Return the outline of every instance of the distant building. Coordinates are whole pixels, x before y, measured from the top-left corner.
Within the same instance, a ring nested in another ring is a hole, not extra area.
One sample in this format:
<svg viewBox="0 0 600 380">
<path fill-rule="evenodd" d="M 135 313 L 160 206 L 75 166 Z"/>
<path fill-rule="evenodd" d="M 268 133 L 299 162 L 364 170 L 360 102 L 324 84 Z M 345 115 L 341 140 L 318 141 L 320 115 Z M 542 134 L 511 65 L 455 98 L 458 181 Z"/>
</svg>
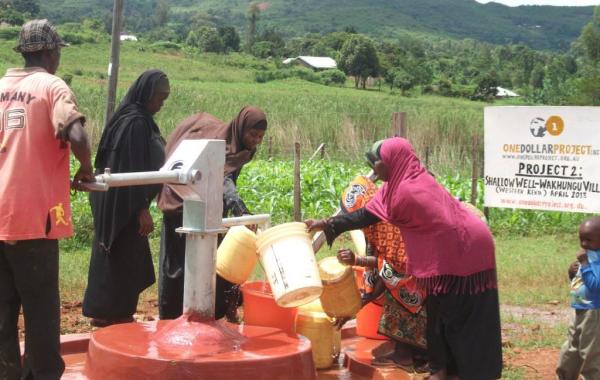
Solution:
<svg viewBox="0 0 600 380">
<path fill-rule="evenodd" d="M 120 41 L 138 41 L 137 37 L 134 35 L 125 34 L 121 34 L 120 37 Z"/>
<path fill-rule="evenodd" d="M 496 98 L 519 97 L 520 95 L 510 90 L 498 86 L 497 88 L 496 86 Z"/>
<path fill-rule="evenodd" d="M 316 71 L 322 70 L 333 69 L 337 68 L 337 64 L 335 60 L 329 57 L 300 56 L 294 58 L 288 58 L 283 60 L 283 64 L 289 64 L 293 63 L 312 69 Z"/>
</svg>

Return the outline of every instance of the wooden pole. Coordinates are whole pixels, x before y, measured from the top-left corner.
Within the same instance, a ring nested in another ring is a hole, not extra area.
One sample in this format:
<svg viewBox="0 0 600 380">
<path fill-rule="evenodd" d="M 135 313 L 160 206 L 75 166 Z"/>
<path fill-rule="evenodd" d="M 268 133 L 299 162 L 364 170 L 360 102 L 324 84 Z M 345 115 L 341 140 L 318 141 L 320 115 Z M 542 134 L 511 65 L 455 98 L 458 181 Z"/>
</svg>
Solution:
<svg viewBox="0 0 600 380">
<path fill-rule="evenodd" d="M 485 172 L 485 161 L 483 156 L 479 156 L 479 157 L 481 161 L 480 166 L 480 170 L 481 178 L 484 178 Z M 488 222 L 489 224 L 489 209 L 488 207 L 484 207 L 483 210 L 484 215 L 486 219 Z"/>
<path fill-rule="evenodd" d="M 296 142 L 294 145 L 295 149 L 294 150 L 294 221 L 301 221 L 302 216 L 301 213 L 301 189 L 300 182 L 301 178 L 300 173 L 300 143 Z"/>
<path fill-rule="evenodd" d="M 394 112 L 392 116 L 392 132 L 393 136 L 398 137 L 406 138 L 407 136 L 406 112 Z"/>
<path fill-rule="evenodd" d="M 478 152 L 477 150 L 478 146 L 478 142 L 477 135 L 473 133 L 472 140 L 472 150 L 471 154 L 472 164 L 472 175 L 471 192 L 471 196 L 470 203 L 475 206 L 477 202 L 477 195 L 478 175 L 477 164 Z"/>
<path fill-rule="evenodd" d="M 321 152 L 321 159 L 323 159 L 325 143 L 321 143 L 315 151 L 311 156 L 309 159 L 309 161 L 311 161 L 316 157 L 319 152 Z"/>
<path fill-rule="evenodd" d="M 114 0 L 111 45 L 111 54 L 108 71 L 109 73 L 108 92 L 107 97 L 107 104 L 105 116 L 105 126 L 110 118 L 113 114 L 115 106 L 116 91 L 118 80 L 118 76 L 120 56 L 120 37 L 122 24 L 123 6 L 123 0 Z"/>
</svg>

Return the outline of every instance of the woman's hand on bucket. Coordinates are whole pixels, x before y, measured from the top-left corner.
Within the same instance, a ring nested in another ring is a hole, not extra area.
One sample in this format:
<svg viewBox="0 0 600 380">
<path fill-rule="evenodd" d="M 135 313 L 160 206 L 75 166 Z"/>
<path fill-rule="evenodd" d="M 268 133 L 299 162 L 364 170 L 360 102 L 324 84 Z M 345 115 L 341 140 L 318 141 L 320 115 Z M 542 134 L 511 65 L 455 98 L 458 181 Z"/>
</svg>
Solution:
<svg viewBox="0 0 600 380">
<path fill-rule="evenodd" d="M 315 219 L 311 219 L 304 221 L 307 227 L 308 232 L 322 231 L 323 230 L 327 227 L 327 219 L 313 220 Z"/>
<path fill-rule="evenodd" d="M 337 257 L 338 261 L 343 264 L 348 266 L 355 265 L 356 259 L 356 257 L 353 251 L 349 249 L 344 248 L 338 250 Z"/>
</svg>

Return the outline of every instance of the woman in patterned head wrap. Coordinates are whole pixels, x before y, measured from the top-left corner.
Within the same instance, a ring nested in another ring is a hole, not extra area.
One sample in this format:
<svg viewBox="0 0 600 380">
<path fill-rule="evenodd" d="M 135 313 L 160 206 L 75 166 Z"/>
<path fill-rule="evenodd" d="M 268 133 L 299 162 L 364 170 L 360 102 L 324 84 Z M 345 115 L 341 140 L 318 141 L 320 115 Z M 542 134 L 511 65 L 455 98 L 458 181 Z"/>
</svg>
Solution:
<svg viewBox="0 0 600 380">
<path fill-rule="evenodd" d="M 424 371 L 426 342 L 426 314 L 424 306 L 425 293 L 416 288 L 415 278 L 406 274 L 406 254 L 404 241 L 400 229 L 386 222 L 381 222 L 362 228 L 368 244 L 368 250 L 374 254 L 364 257 L 356 256 L 351 250 L 341 249 L 338 253 L 338 260 L 347 265 L 356 265 L 374 269 L 377 279 L 373 285 L 374 292 L 363 296 L 364 305 L 378 298 L 378 289 L 385 290 L 384 299 L 384 312 L 378 326 L 378 333 L 391 338 L 395 343 L 394 351 L 387 355 L 375 357 L 371 364 L 378 365 L 394 365 L 409 370 Z M 341 207 L 347 213 L 351 213 L 364 207 L 376 194 L 377 186 L 366 177 L 359 176 L 355 178 L 342 194 Z M 370 280 L 371 276 L 365 276 L 365 281 Z M 378 284 L 385 285 L 382 289 Z"/>
</svg>

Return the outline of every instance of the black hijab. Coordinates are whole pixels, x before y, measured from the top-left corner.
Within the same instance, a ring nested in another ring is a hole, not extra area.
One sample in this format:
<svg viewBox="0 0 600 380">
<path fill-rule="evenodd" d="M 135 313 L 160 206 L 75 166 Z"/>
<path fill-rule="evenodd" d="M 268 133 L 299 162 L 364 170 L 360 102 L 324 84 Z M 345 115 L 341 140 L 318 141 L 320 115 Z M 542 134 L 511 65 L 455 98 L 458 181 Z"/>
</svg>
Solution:
<svg viewBox="0 0 600 380">
<path fill-rule="evenodd" d="M 117 109 L 107 123 L 102 135 L 95 160 L 95 164 L 96 170 L 103 170 L 105 166 L 105 158 L 108 151 L 113 150 L 118 146 L 123 136 L 125 129 L 120 127 L 127 124 L 136 118 L 142 118 L 155 133 L 160 134 L 160 131 L 152 116 L 147 110 L 146 105 L 153 96 L 157 86 L 162 81 L 168 81 L 166 74 L 159 70 L 154 69 L 142 73 L 131 86 L 119 105 Z"/>
<path fill-rule="evenodd" d="M 161 84 L 168 83 L 166 74 L 158 70 L 150 70 L 145 72 L 133 83 L 103 131 L 95 161 L 96 174 L 102 173 L 105 168 L 110 168 L 111 173 L 120 173 L 158 170 L 164 164 L 164 141 L 160 135 L 160 131 L 146 105 Z M 111 246 L 125 227 L 129 226 L 137 232 L 137 216 L 140 210 L 148 208 L 152 199 L 160 192 L 161 185 L 149 185 L 112 188 L 107 192 L 96 192 L 89 195 L 93 215 L 96 241 L 106 251 L 110 251 Z"/>
</svg>

